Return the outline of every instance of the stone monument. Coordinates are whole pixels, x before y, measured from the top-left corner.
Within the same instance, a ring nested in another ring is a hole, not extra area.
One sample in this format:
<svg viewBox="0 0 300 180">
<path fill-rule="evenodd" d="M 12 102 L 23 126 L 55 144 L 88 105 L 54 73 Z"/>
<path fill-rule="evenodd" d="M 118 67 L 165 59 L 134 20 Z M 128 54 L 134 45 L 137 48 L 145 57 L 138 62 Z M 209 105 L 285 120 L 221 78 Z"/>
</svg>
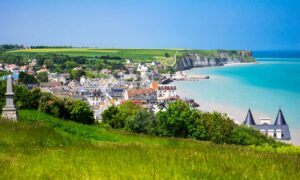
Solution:
<svg viewBox="0 0 300 180">
<path fill-rule="evenodd" d="M 6 98 L 6 104 L 2 111 L 2 118 L 4 118 L 13 121 L 17 121 L 18 118 L 17 113 L 17 109 L 15 107 L 13 98 L 14 94 L 13 92 L 12 77 L 13 76 L 9 75 L 7 77 L 7 89 L 5 94 Z"/>
</svg>

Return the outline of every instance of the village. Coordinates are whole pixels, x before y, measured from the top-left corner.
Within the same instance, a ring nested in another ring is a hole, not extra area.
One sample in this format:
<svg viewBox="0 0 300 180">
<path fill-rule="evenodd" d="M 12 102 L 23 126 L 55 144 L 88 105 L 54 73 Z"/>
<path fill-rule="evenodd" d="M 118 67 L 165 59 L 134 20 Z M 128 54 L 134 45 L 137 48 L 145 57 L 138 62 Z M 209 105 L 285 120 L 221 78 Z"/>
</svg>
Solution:
<svg viewBox="0 0 300 180">
<path fill-rule="evenodd" d="M 70 79 L 70 73 L 54 73 L 49 70 L 45 64 L 40 69 L 36 69 L 37 62 L 36 58 L 28 61 L 28 64 L 23 66 L 19 66 L 15 64 L 0 64 L 0 71 L 12 74 L 13 79 L 16 83 L 20 73 L 25 73 L 36 77 L 42 73 L 47 75 L 47 82 L 33 83 L 23 84 L 29 89 L 36 87 L 40 88 L 42 92 L 47 92 L 59 97 L 69 97 L 85 101 L 90 106 L 94 113 L 94 119 L 97 121 L 101 121 L 101 115 L 104 110 L 113 105 L 118 105 L 127 100 L 130 100 L 137 104 L 144 106 L 155 113 L 166 107 L 166 103 L 180 99 L 188 103 L 195 108 L 201 106 L 192 99 L 188 99 L 179 97 L 176 92 L 176 86 L 168 84 L 173 79 L 178 79 L 182 80 L 182 72 L 174 74 L 172 79 L 172 73 L 161 74 L 159 71 L 162 65 L 158 62 L 154 61 L 151 63 L 133 63 L 131 60 L 127 59 L 124 66 L 126 69 L 118 71 L 117 76 L 113 74 L 112 70 L 107 69 L 103 69 L 98 72 L 93 72 L 103 75 L 103 77 L 88 77 L 83 75 L 78 79 Z M 83 70 L 81 66 L 73 68 L 73 71 L 78 71 Z M 4 75 L 1 79 L 5 79 Z"/>
</svg>

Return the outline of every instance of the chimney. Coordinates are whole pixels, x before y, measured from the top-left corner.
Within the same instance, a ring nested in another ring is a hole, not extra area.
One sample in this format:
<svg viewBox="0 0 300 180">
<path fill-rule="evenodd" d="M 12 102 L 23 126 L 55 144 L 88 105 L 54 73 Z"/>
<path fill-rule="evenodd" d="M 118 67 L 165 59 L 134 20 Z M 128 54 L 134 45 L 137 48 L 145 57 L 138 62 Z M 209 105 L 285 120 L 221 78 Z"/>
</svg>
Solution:
<svg viewBox="0 0 300 180">
<path fill-rule="evenodd" d="M 266 117 L 267 118 L 260 118 L 260 123 L 261 125 L 265 124 L 270 125 L 271 123 L 271 119 Z"/>
</svg>

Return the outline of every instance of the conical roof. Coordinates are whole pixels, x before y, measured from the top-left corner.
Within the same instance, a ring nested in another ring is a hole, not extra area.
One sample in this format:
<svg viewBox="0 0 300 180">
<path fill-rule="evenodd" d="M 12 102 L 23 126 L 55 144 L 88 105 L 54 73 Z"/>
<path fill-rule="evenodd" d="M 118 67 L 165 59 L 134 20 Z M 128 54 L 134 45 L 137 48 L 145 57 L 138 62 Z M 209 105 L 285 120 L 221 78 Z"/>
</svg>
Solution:
<svg viewBox="0 0 300 180">
<path fill-rule="evenodd" d="M 283 114 L 281 109 L 280 108 L 276 118 L 275 123 L 275 125 L 286 125 L 286 122 Z"/>
<path fill-rule="evenodd" d="M 249 125 L 247 126 L 254 125 L 255 125 L 255 122 L 251 111 L 249 108 L 248 113 L 244 122 L 244 125 Z"/>
</svg>

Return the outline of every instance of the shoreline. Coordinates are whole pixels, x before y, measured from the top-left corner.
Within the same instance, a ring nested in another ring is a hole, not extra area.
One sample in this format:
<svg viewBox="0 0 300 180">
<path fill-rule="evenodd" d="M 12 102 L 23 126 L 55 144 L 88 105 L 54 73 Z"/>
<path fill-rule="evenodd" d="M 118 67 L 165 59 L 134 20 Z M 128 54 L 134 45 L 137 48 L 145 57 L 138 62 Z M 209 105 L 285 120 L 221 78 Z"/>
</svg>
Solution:
<svg viewBox="0 0 300 180">
<path fill-rule="evenodd" d="M 255 61 L 257 62 L 253 62 L 241 63 L 242 62 L 237 63 L 233 63 L 225 64 L 222 66 L 214 66 L 198 67 L 194 67 L 189 69 L 177 71 L 175 72 L 174 77 L 171 78 L 173 82 L 174 81 L 194 81 L 205 80 L 210 79 L 210 76 L 208 75 L 206 75 L 192 74 L 188 71 L 191 71 L 193 69 L 207 68 L 222 67 L 227 67 L 238 66 L 249 65 L 258 64 L 259 62 Z"/>
<path fill-rule="evenodd" d="M 248 109 L 242 109 L 235 106 L 230 105 L 226 105 L 219 103 L 210 103 L 206 101 L 203 101 L 199 99 L 195 99 L 193 100 L 201 106 L 197 108 L 197 109 L 203 112 L 213 112 L 215 111 L 220 113 L 225 114 L 232 119 L 237 124 L 241 125 L 246 117 Z M 290 128 L 291 136 L 292 134 L 291 144 L 298 146 L 300 146 L 300 129 L 296 129 Z M 266 117 L 265 113 L 257 111 L 256 110 L 253 114 L 254 119 L 257 121 L 262 117 Z M 177 93 L 180 97 L 187 98 L 193 98 L 186 94 L 186 93 L 179 90 Z"/>
<path fill-rule="evenodd" d="M 191 96 L 191 93 L 183 89 L 178 89 L 177 87 L 177 93 L 180 97 L 187 98 L 192 98 L 194 99 L 196 103 L 200 104 L 199 110 L 202 111 L 207 112 L 211 112 L 216 111 L 221 113 L 225 113 L 231 118 L 238 124 L 241 124 L 244 120 L 247 114 L 248 109 L 242 109 L 237 106 L 235 106 L 228 104 L 223 104 L 211 102 L 209 102 L 205 100 L 197 98 Z M 292 139 L 291 140 L 291 144 L 299 146 L 300 144 L 300 129 L 295 128 L 291 128 L 291 126 L 289 126 Z M 260 118 L 266 117 L 267 113 L 256 111 L 258 110 L 253 109 L 254 111 L 253 115 L 257 122 Z M 224 66 L 222 67 L 227 67 L 245 65 L 258 64 L 256 63 L 236 63 L 228 66 Z M 186 74 L 193 75 L 190 71 L 192 69 L 184 71 Z M 271 117 L 272 120 L 275 117 Z M 196 67 L 199 68 L 204 68 L 202 67 Z M 211 68 L 209 67 L 203 67 L 206 68 Z"/>
</svg>

